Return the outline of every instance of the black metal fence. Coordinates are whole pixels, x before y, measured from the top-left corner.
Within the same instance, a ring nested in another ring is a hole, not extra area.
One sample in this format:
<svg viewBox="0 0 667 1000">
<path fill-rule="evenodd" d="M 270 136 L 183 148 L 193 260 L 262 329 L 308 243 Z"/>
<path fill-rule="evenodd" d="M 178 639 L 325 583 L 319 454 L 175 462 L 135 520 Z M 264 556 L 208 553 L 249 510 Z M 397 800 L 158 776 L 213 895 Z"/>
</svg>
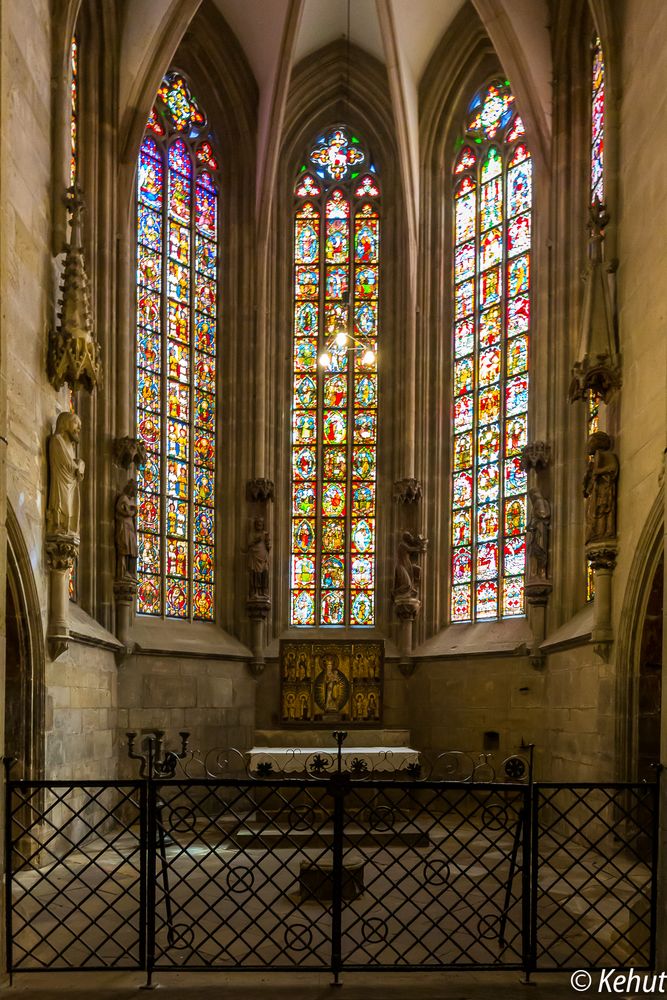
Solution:
<svg viewBox="0 0 667 1000">
<path fill-rule="evenodd" d="M 7 778 L 6 846 L 7 948 L 10 972 L 117 969 L 146 971 L 149 980 L 159 970 L 331 970 L 336 981 L 344 970 L 448 970 L 465 968 L 533 971 L 578 968 L 651 968 L 654 960 L 658 785 L 532 783 L 530 759 L 519 754 L 505 760 L 496 775 L 487 756 L 465 767 L 465 755 L 441 755 L 434 768 L 377 774 L 361 760 L 344 769 L 340 755 L 316 755 L 299 777 L 287 778 L 264 766 L 261 777 L 240 772 L 241 755 L 216 755 L 221 776 L 202 761 L 195 778 L 187 767 L 176 777 L 164 777 L 151 765 L 143 780 L 110 782 L 26 782 Z"/>
</svg>

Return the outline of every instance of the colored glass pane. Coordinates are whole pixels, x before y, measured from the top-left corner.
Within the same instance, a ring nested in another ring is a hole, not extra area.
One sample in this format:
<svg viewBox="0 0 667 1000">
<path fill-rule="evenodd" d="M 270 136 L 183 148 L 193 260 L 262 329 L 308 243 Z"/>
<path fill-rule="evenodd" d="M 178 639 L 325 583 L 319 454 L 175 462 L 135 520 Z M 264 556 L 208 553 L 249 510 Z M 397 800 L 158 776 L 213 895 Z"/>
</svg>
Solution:
<svg viewBox="0 0 667 1000">
<path fill-rule="evenodd" d="M 528 381 L 528 338 L 530 323 L 532 228 L 532 161 L 525 140 L 525 130 L 507 81 L 496 81 L 476 95 L 470 107 L 464 140 L 452 166 L 453 228 L 453 395 L 451 618 L 454 622 L 485 620 L 523 614 L 523 578 L 525 567 L 526 479 L 520 456 L 527 439 Z"/>
<path fill-rule="evenodd" d="M 362 359 L 349 335 L 352 320 L 355 336 L 374 353 L 378 328 L 380 222 L 375 203 L 381 189 L 373 171 L 360 177 L 352 168 L 368 159 L 358 140 L 343 128 L 319 137 L 308 153 L 314 172 L 302 170 L 294 186 L 296 201 L 293 241 L 294 287 L 294 384 L 292 414 L 292 559 L 307 553 L 313 568 L 308 580 L 292 578 L 291 623 L 295 625 L 370 625 L 374 619 L 375 542 L 374 534 L 377 416 L 377 380 L 375 360 Z M 327 365 L 317 365 L 317 357 L 326 349 Z"/>
<path fill-rule="evenodd" d="M 600 39 L 596 38 L 593 49 L 591 112 L 591 203 L 604 203 L 604 156 L 605 106 L 605 68 L 604 57 Z"/>
<path fill-rule="evenodd" d="M 77 37 L 72 35 L 70 49 L 70 188 L 78 182 L 79 134 L 79 50 Z"/>
<path fill-rule="evenodd" d="M 137 187 L 137 342 L 136 409 L 137 431 L 147 447 L 147 461 L 138 476 L 138 527 L 141 531 L 137 609 L 141 613 L 183 619 L 213 620 L 215 613 L 215 528 L 213 510 L 215 503 L 215 318 L 217 294 L 217 187 L 212 172 L 218 165 L 209 140 L 195 146 L 193 141 L 206 123 L 182 76 L 169 74 L 158 93 L 161 119 L 153 108 L 139 156 Z"/>
</svg>

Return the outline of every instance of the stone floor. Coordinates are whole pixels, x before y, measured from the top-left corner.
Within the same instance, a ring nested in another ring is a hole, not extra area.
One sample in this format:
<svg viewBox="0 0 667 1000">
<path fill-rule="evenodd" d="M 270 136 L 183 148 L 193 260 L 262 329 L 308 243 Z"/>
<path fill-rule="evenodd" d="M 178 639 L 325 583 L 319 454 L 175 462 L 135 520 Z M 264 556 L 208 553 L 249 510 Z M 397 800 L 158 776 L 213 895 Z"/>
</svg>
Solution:
<svg viewBox="0 0 667 1000">
<path fill-rule="evenodd" d="M 281 1000 L 319 1000 L 336 997 L 342 1000 L 522 1000 L 573 1000 L 577 995 L 571 987 L 569 974 L 541 974 L 534 977 L 534 986 L 522 985 L 518 973 L 460 973 L 379 974 L 345 974 L 341 990 L 331 988 L 329 975 L 251 974 L 224 975 L 212 973 L 190 974 L 165 973 L 155 977 L 161 1000 Z M 23 1000 L 62 1000 L 140 1000 L 148 995 L 141 989 L 144 979 L 136 974 L 101 973 L 57 974 L 18 974 L 6 996 L 18 995 Z"/>
</svg>

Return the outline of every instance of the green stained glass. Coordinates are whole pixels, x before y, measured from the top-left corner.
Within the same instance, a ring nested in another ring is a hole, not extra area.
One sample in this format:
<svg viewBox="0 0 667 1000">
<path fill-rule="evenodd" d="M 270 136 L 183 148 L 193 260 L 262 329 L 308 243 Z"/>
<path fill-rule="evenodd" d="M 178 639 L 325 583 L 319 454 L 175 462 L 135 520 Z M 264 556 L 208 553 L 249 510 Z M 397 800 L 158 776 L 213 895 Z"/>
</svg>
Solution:
<svg viewBox="0 0 667 1000">
<path fill-rule="evenodd" d="M 343 447 L 335 447 L 329 446 L 323 449 L 323 475 L 326 480 L 335 479 L 346 479 L 347 469 L 347 450 Z"/>
</svg>

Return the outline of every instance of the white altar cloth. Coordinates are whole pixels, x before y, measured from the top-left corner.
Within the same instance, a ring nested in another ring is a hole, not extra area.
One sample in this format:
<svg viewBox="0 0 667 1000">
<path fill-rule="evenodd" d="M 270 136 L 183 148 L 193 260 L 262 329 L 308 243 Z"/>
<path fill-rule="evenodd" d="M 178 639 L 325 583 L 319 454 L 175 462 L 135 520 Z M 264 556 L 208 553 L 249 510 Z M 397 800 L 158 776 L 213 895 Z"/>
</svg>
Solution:
<svg viewBox="0 0 667 1000">
<path fill-rule="evenodd" d="M 312 772 L 314 763 L 319 773 L 331 773 L 337 769 L 337 750 L 318 747 L 253 747 L 248 752 L 251 771 L 255 771 L 260 764 L 271 763 L 273 773 L 304 772 Z M 409 747 L 352 747 L 342 748 L 342 770 L 349 770 L 355 761 L 363 761 L 371 772 L 394 771 L 404 770 L 410 765 L 419 764 L 419 751 Z M 321 772 L 316 758 L 322 759 L 326 764 Z"/>
</svg>

